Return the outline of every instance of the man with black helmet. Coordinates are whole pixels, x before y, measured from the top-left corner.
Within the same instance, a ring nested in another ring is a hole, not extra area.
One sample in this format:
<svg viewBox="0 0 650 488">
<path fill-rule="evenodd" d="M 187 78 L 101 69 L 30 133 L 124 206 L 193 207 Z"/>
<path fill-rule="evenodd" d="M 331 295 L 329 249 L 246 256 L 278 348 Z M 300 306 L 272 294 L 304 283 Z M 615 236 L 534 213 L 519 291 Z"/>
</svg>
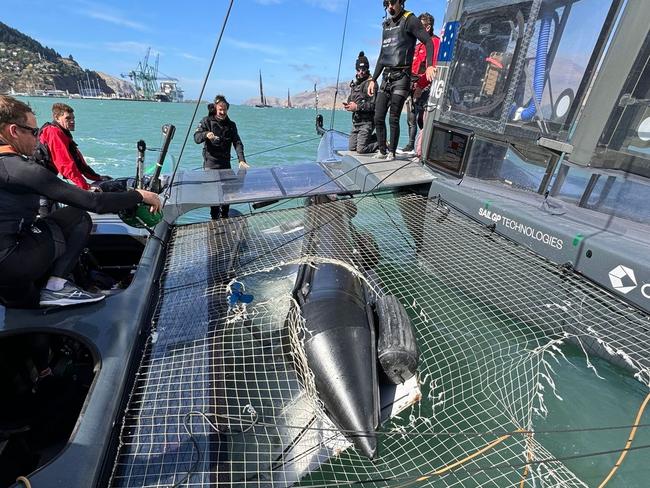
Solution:
<svg viewBox="0 0 650 488">
<path fill-rule="evenodd" d="M 376 80 L 382 73 L 382 83 L 377 93 L 374 122 L 377 134 L 379 152 L 374 156 L 379 159 L 392 160 L 395 156 L 395 152 L 399 137 L 399 122 L 402 109 L 411 89 L 411 79 L 410 72 L 417 39 L 425 45 L 427 55 L 425 75 L 427 80 L 432 81 L 434 74 L 434 48 L 432 40 L 419 19 L 409 11 L 404 9 L 404 0 L 384 0 L 384 6 L 390 16 L 383 23 L 382 45 L 372 81 L 368 83 L 368 94 L 372 96 L 376 90 Z M 387 145 L 385 117 L 390 106 L 389 124 L 390 128 L 390 146 Z"/>
<path fill-rule="evenodd" d="M 376 138 L 373 134 L 374 128 L 374 114 L 375 96 L 368 95 L 369 70 L 369 62 L 363 51 L 361 51 L 356 61 L 356 78 L 350 83 L 351 91 L 347 101 L 342 103 L 346 110 L 352 112 L 352 129 L 349 140 L 349 150 L 358 152 L 360 154 L 371 153 L 377 151 L 377 145 Z"/>
</svg>

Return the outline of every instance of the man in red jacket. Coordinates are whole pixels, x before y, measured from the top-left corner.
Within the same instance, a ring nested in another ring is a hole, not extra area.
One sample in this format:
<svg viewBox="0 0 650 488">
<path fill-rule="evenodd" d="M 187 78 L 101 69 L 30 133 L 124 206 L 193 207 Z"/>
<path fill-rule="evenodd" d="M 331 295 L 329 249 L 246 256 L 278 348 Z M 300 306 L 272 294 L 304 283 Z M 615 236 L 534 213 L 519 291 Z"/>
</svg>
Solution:
<svg viewBox="0 0 650 488">
<path fill-rule="evenodd" d="M 52 107 L 53 122 L 45 124 L 41 129 L 39 138 L 40 142 L 47 150 L 49 154 L 45 157 L 54 167 L 46 163 L 52 171 L 58 173 L 79 187 L 86 190 L 91 189 L 87 179 L 96 182 L 111 178 L 99 175 L 87 164 L 72 137 L 72 133 L 75 129 L 75 120 L 74 109 L 67 104 L 55 103 Z"/>
<path fill-rule="evenodd" d="M 430 84 L 425 75 L 426 61 L 426 48 L 424 44 L 420 42 L 416 45 L 411 69 L 412 75 L 417 78 L 413 85 L 411 95 L 407 100 L 406 106 L 407 110 L 407 119 L 409 131 L 409 142 L 404 148 L 397 151 L 403 153 L 408 153 L 414 151 L 415 140 L 418 127 L 422 129 L 422 121 L 423 109 L 428 97 Z M 432 38 L 434 48 L 433 65 L 435 68 L 440 44 L 440 39 L 433 33 L 434 25 L 434 17 L 430 14 L 426 12 L 419 15 L 418 17 L 427 32 Z"/>
</svg>

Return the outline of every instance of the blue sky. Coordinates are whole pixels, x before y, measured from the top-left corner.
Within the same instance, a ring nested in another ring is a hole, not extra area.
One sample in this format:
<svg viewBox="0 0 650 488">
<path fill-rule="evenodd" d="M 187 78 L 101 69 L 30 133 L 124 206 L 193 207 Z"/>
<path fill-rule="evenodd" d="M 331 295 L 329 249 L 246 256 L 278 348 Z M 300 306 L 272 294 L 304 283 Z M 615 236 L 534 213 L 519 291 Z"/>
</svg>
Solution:
<svg viewBox="0 0 650 488">
<path fill-rule="evenodd" d="M 135 68 L 149 46 L 159 54 L 159 69 L 162 73 L 179 78 L 187 98 L 197 98 L 229 3 L 225 0 L 206 2 L 112 0 L 108 2 L 73 0 L 53 3 L 49 0 L 3 0 L 0 20 L 59 52 L 63 57 L 71 54 L 83 67 L 118 76 Z M 288 88 L 293 94 L 312 89 L 314 81 L 323 86 L 335 83 L 347 0 L 235 0 L 219 51 L 209 79 L 206 98 L 211 98 L 218 92 L 225 94 L 236 103 L 258 95 L 258 69 L 262 69 L 266 96 L 285 97 Z M 341 80 L 351 79 L 354 73 L 354 62 L 360 50 L 364 50 L 373 65 L 379 50 L 383 9 L 381 0 L 351 0 L 343 56 Z M 436 32 L 441 29 L 446 0 L 407 0 L 407 8 L 418 14 L 426 10 L 435 16 Z"/>
</svg>

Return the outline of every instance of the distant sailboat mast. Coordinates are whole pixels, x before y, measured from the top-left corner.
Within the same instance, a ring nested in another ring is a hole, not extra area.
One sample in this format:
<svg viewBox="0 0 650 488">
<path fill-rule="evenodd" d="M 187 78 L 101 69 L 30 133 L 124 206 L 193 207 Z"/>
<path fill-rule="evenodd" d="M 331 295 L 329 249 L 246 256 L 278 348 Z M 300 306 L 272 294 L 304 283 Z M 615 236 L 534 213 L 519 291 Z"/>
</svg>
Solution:
<svg viewBox="0 0 650 488">
<path fill-rule="evenodd" d="M 267 103 L 263 90 L 263 84 L 262 79 L 261 70 L 259 70 L 259 77 L 260 97 L 260 103 L 255 105 L 257 106 L 255 107 L 262 108 L 266 108 L 271 106 L 267 104 Z"/>
<path fill-rule="evenodd" d="M 287 104 L 287 108 L 292 108 L 291 100 L 290 95 L 290 91 L 288 88 Z"/>
</svg>

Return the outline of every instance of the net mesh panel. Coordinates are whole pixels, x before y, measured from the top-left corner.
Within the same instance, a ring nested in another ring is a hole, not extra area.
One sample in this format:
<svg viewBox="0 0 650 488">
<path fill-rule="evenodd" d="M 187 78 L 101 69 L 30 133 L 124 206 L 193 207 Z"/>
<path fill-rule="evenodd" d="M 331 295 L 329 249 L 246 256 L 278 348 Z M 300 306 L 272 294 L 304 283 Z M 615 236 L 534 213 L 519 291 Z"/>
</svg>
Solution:
<svg viewBox="0 0 650 488">
<path fill-rule="evenodd" d="M 327 486 L 372 480 L 367 486 L 400 486 L 421 476 L 432 476 L 418 485 L 455 486 L 587 486 L 559 461 L 526 466 L 526 461 L 553 458 L 534 435 L 514 432 L 518 429 L 534 429 L 536 417 L 544 412 L 543 392 L 549 395 L 559 345 L 572 341 L 587 351 L 609 351 L 629 366 L 643 384 L 650 384 L 648 317 L 569 270 L 556 265 L 495 234 L 438 201 L 411 194 L 383 195 L 302 208 L 272 211 L 247 217 L 176 227 L 167 254 L 161 290 L 148 344 L 124 418 L 111 486 L 171 486 L 213 486 L 217 481 L 225 486 Z M 375 292 L 395 295 L 406 308 L 415 329 L 420 350 L 418 377 L 423 399 L 383 425 L 378 435 L 379 455 L 373 462 L 359 455 L 328 419 L 320 402 L 303 352 L 304 327 L 291 295 L 298 263 L 310 262 L 317 267 L 319 260 L 340 262 L 359 274 Z M 329 246 L 322 256 L 304 254 L 305 215 L 325 223 L 342 210 L 351 216 L 352 228 L 340 219 L 341 242 L 349 243 L 351 233 L 359 237 L 351 254 L 348 246 Z M 227 309 L 226 290 L 234 276 L 255 297 L 252 303 Z M 361 269 L 376 260 L 376 247 L 382 256 L 370 274 Z"/>
</svg>

